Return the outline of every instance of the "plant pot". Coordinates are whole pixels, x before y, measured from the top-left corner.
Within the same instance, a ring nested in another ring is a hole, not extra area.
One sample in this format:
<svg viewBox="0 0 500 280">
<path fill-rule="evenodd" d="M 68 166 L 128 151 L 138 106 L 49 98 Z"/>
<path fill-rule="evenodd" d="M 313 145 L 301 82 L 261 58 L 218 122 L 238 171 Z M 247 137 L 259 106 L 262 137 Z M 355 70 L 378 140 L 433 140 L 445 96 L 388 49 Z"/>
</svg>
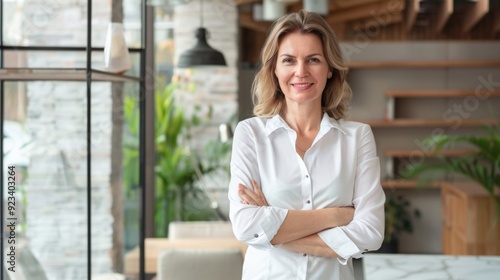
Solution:
<svg viewBox="0 0 500 280">
<path fill-rule="evenodd" d="M 375 252 L 380 253 L 398 253 L 398 241 L 397 239 L 393 239 L 389 242 L 383 242 L 381 247 Z"/>
</svg>

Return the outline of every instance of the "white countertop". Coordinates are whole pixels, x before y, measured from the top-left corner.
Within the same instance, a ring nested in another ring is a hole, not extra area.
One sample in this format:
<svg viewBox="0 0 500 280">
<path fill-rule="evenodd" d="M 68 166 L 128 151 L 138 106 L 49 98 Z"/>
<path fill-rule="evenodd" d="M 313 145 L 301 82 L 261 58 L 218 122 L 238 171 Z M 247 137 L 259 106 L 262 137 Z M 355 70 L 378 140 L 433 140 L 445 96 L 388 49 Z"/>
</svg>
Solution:
<svg viewBox="0 0 500 280">
<path fill-rule="evenodd" d="M 398 254 L 384 254 L 373 253 L 364 255 L 363 264 L 364 276 L 365 280 L 385 280 L 398 279 L 433 280 L 458 279 L 463 280 L 500 280 L 500 256 L 460 256 L 438 255 L 420 255 Z"/>
</svg>

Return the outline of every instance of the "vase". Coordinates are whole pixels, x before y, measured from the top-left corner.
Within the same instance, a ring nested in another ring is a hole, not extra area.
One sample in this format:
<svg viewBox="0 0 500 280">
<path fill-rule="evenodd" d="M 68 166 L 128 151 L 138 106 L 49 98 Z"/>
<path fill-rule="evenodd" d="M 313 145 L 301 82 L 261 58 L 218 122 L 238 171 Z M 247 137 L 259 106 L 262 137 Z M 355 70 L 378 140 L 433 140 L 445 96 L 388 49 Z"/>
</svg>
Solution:
<svg viewBox="0 0 500 280">
<path fill-rule="evenodd" d="M 109 72 L 121 74 L 127 71 L 131 68 L 130 58 L 127 45 L 125 39 L 124 28 L 122 23 L 109 23 L 108 30 L 104 50 L 104 70 Z"/>
</svg>

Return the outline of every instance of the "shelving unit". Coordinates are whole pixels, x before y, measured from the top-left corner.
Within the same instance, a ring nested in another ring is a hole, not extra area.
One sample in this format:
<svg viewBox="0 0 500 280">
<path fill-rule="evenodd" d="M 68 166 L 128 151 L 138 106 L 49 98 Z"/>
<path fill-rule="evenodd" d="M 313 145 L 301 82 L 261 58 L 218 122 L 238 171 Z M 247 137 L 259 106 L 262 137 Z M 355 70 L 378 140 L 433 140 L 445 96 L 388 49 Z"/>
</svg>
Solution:
<svg viewBox="0 0 500 280">
<path fill-rule="evenodd" d="M 144 79 L 141 77 L 137 77 L 117 74 L 94 69 L 76 68 L 71 69 L 53 68 L 4 68 L 0 70 L 0 80 L 11 81 L 87 81 L 87 76 L 90 72 L 91 77 L 91 81 L 112 82 L 140 82 Z"/>
<path fill-rule="evenodd" d="M 382 179 L 381 184 L 384 189 L 413 189 L 422 187 L 423 188 L 422 184 L 417 181 L 413 180 L 383 180 Z M 424 186 L 427 188 L 431 187 L 432 188 L 441 188 L 442 184 L 442 182 L 434 182 L 433 184 L 429 186 Z"/>
<path fill-rule="evenodd" d="M 417 60 L 409 60 L 405 61 L 353 61 L 349 63 L 349 69 L 391 69 L 389 68 L 397 69 L 415 69 L 438 68 L 452 68 L 463 67 L 467 68 L 482 67 L 500 67 L 500 60 L 432 60 L 428 61 L 422 60 L 423 61 Z"/>
<path fill-rule="evenodd" d="M 385 162 L 386 178 L 394 178 L 395 176 L 394 172 L 395 164 L 395 160 L 400 159 L 421 159 L 425 158 L 448 157 L 457 157 L 471 155 L 475 154 L 476 152 L 472 150 L 443 150 L 438 153 L 427 152 L 419 149 L 404 149 L 400 150 L 386 150 L 384 154 L 385 158 Z M 416 181 L 412 180 L 404 180 L 389 180 L 385 181 L 382 185 L 384 187 L 399 187 L 410 188 L 419 186 L 423 186 Z M 438 182 L 429 187 L 440 187 L 442 183 Z"/>
<path fill-rule="evenodd" d="M 423 139 L 429 135 L 450 134 L 473 135 L 486 133 L 481 127 L 488 125 L 500 125 L 500 116 L 497 112 L 500 105 L 500 88 L 496 83 L 500 74 L 500 56 L 497 50 L 500 46 L 497 42 L 369 42 L 350 54 L 348 81 L 354 94 L 348 118 L 371 125 L 381 163 L 381 184 L 387 195 L 402 195 L 410 202 L 412 208 L 419 209 L 422 213 L 422 219 L 413 221 L 415 233 L 402 236 L 401 253 L 442 253 L 443 240 L 439 238 L 443 229 L 443 221 L 439 213 L 447 210 L 441 199 L 441 191 L 447 180 L 461 181 L 464 177 L 454 176 L 441 177 L 431 182 L 416 179 L 406 180 L 401 174 L 406 164 L 419 163 L 426 158 L 430 164 L 437 157 L 455 157 L 469 155 L 475 153 L 464 146 L 458 146 L 445 150 L 438 154 L 429 154 L 432 149 Z M 346 50 L 355 50 L 356 42 L 351 42 L 346 45 Z M 461 107 L 464 111 L 453 111 L 455 107 Z"/>
<path fill-rule="evenodd" d="M 385 91 L 386 107 L 386 120 L 368 120 L 363 122 L 368 124 L 373 128 L 433 128 L 437 127 L 444 128 L 454 128 L 457 124 L 457 119 L 430 119 L 422 117 L 420 118 L 399 118 L 395 116 L 396 106 L 396 100 L 406 98 L 423 99 L 474 98 L 478 97 L 477 99 L 500 97 L 500 90 L 495 90 L 487 92 L 487 96 L 480 94 L 474 90 L 457 90 L 445 89 L 435 90 L 431 89 L 425 90 L 394 90 L 393 89 Z M 448 150 L 440 152 L 439 155 L 432 154 L 428 154 L 421 150 L 415 149 L 409 150 L 385 150 L 385 174 L 387 178 L 393 178 L 399 175 L 394 173 L 394 162 L 396 158 L 405 158 L 418 157 L 418 158 L 443 156 L 444 157 L 455 157 L 459 156 L 470 155 L 474 151 L 460 150 Z M 460 127 L 476 128 L 483 126 L 500 125 L 500 119 L 469 119 L 465 118 L 460 120 Z M 459 65 L 464 66 L 463 62 L 446 63 L 440 62 L 435 62 L 431 67 L 440 67 L 444 65 Z M 467 66 L 474 65 L 474 67 L 484 66 L 489 67 L 496 64 L 496 61 L 482 64 L 467 64 Z M 409 65 L 415 62 L 401 62 L 400 65 Z M 415 185 L 411 183 L 404 186 L 407 187 Z M 415 64 L 419 67 L 423 64 Z M 401 183 L 394 185 L 401 185 Z"/>
<path fill-rule="evenodd" d="M 412 90 L 390 89 L 385 91 L 386 109 L 385 118 L 380 120 L 368 119 L 357 120 L 359 121 L 368 124 L 374 129 L 383 128 L 388 129 L 399 128 L 403 129 L 414 128 L 454 128 L 457 124 L 454 120 L 426 118 L 424 116 L 417 118 L 399 118 L 395 116 L 396 104 L 396 100 L 401 98 L 432 99 L 465 98 L 479 96 L 479 93 L 474 90 L 430 89 L 416 89 Z M 440 68 L 464 68 L 487 67 L 495 67 L 500 66 L 500 61 L 466 60 L 460 61 L 389 61 L 379 62 L 363 61 L 351 62 L 350 66 L 354 71 L 365 69 L 418 69 L 422 70 Z M 434 157 L 439 155 L 429 155 L 418 149 L 387 150 L 384 152 L 385 158 L 385 178 L 393 178 L 398 175 L 394 173 L 394 159 L 399 158 L 422 157 Z M 500 125 L 500 119 L 483 119 L 465 118 L 460 120 L 460 127 L 475 128 L 487 125 Z M 382 185 L 387 186 L 408 188 L 416 186 L 415 182 L 405 182 L 402 180 L 387 180 Z M 471 151 L 461 150 L 449 150 L 438 154 L 445 157 L 466 155 L 472 153 Z M 496 90 L 487 92 L 487 97 L 500 97 L 500 90 Z M 482 94 L 480 98 L 486 98 Z"/>
<path fill-rule="evenodd" d="M 373 128 L 405 128 L 432 127 L 450 127 L 454 125 L 452 122 L 444 120 L 434 119 L 396 119 L 392 120 L 356 120 L 368 124 Z M 492 119 L 487 119 L 475 120 L 465 119 L 461 121 L 461 126 L 466 127 L 477 127 L 485 125 L 493 125 L 500 124 L 500 120 Z"/>
<path fill-rule="evenodd" d="M 438 153 L 427 153 L 421 150 L 413 149 L 415 150 L 386 150 L 385 152 L 385 156 L 391 158 L 418 157 L 456 157 L 475 154 L 477 152 L 470 150 L 443 150 Z"/>
<path fill-rule="evenodd" d="M 476 96 L 478 93 L 474 90 L 388 90 L 385 94 L 386 97 L 399 98 L 444 98 L 461 97 Z M 500 90 L 488 92 L 488 96 L 492 96 L 496 97 L 500 96 Z"/>
</svg>

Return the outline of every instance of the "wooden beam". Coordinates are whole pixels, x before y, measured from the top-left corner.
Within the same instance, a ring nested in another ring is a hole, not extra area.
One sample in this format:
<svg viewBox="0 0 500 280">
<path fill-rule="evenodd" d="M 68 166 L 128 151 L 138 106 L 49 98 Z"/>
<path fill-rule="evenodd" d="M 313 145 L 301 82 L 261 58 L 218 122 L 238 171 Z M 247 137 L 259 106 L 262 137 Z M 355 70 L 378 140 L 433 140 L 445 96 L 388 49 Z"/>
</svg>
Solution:
<svg viewBox="0 0 500 280">
<path fill-rule="evenodd" d="M 393 15 L 385 21 L 383 23 L 383 27 L 389 26 L 389 25 L 403 22 L 403 17 L 404 19 L 403 13 L 399 12 L 399 13 Z M 363 19 L 355 22 L 355 26 L 358 26 L 362 28 L 360 29 L 366 29 L 373 28 L 373 25 L 370 23 L 374 21 L 375 20 L 368 18 L 367 19 Z"/>
<path fill-rule="evenodd" d="M 454 9 L 453 0 L 443 0 L 440 5 L 439 10 L 437 14 L 436 22 L 434 30 L 434 33 L 437 34 L 441 33 L 449 18 L 453 12 Z"/>
<path fill-rule="evenodd" d="M 417 15 L 420 8 L 420 1 L 418 0 L 409 0 L 409 3 L 407 7 L 407 15 L 405 25 L 407 33 L 408 31 L 409 33 L 412 29 L 416 20 Z"/>
<path fill-rule="evenodd" d="M 236 7 L 237 6 L 248 4 L 261 3 L 262 3 L 262 0 L 235 0 Z"/>
<path fill-rule="evenodd" d="M 239 16 L 239 23 L 240 27 L 244 27 L 253 30 L 260 32 L 266 33 L 271 24 L 270 22 L 258 22 L 254 21 L 252 15 L 249 13 L 240 13 Z"/>
<path fill-rule="evenodd" d="M 387 2 L 387 0 L 330 0 L 330 2 L 329 7 L 330 11 L 336 11 L 344 9 L 352 8 L 358 6 L 369 4 L 376 2 L 380 2 L 383 1 Z"/>
<path fill-rule="evenodd" d="M 472 3 L 466 3 L 470 5 L 470 7 L 465 8 L 465 12 L 463 21 L 462 30 L 461 30 L 463 35 L 469 33 L 471 29 L 475 26 L 480 19 L 488 13 L 489 9 L 489 0 L 477 0 L 476 2 Z"/>
<path fill-rule="evenodd" d="M 330 12 L 326 19 L 330 24 L 341 21 L 359 20 L 360 19 L 379 16 L 385 14 L 389 15 L 398 13 L 404 9 L 405 5 L 405 0 L 395 0 L 391 1 L 374 2 L 374 3 L 341 10 L 335 11 Z"/>
<path fill-rule="evenodd" d="M 497 6 L 494 12 L 493 29 L 492 27 L 493 36 L 500 32 L 500 3 L 497 3 Z"/>
</svg>

